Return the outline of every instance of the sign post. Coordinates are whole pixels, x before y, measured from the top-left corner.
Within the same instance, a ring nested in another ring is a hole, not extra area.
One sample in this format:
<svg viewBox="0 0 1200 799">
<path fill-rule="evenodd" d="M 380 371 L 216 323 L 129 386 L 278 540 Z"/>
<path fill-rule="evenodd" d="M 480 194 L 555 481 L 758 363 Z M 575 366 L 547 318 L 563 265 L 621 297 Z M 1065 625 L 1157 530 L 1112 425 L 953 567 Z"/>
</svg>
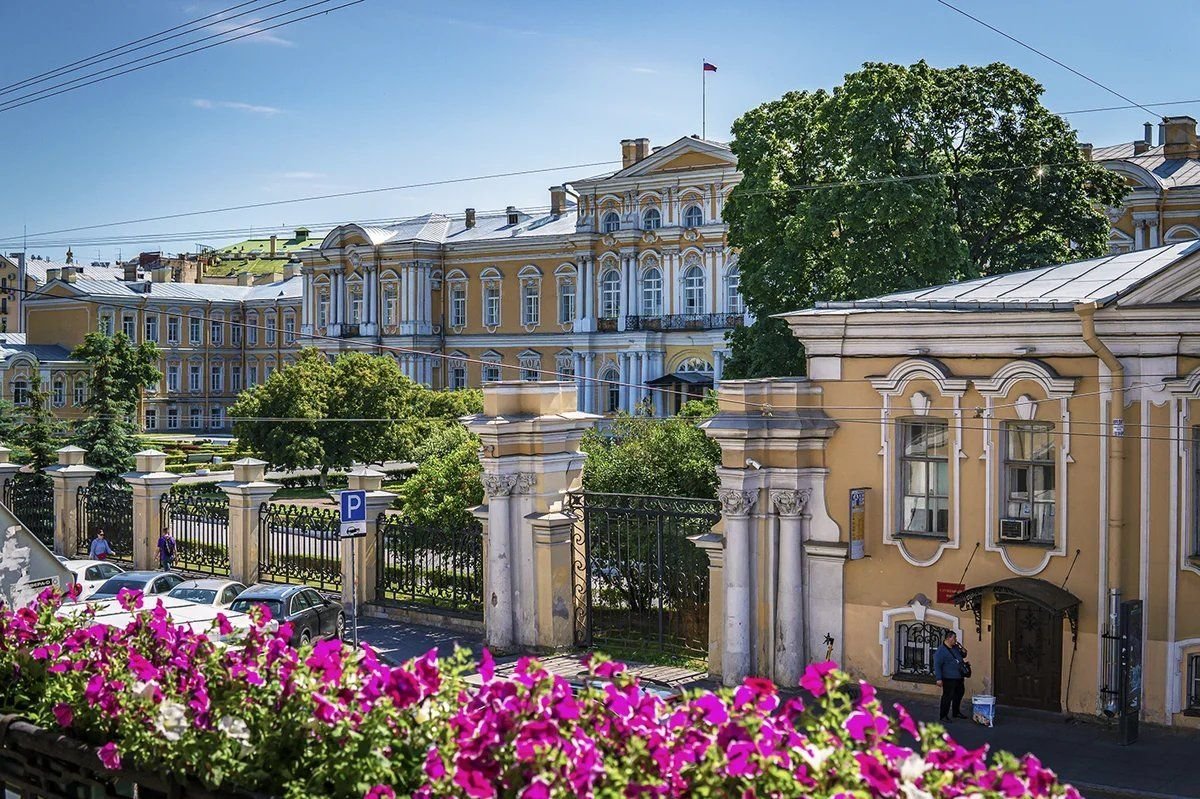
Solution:
<svg viewBox="0 0 1200 799">
<path fill-rule="evenodd" d="M 1119 740 L 1120 745 L 1128 745 L 1138 741 L 1142 690 L 1142 600 L 1129 600 L 1121 603 L 1120 614 L 1120 680 L 1118 688 L 1120 692 Z"/>
<path fill-rule="evenodd" d="M 343 543 L 343 554 L 348 548 L 349 556 L 349 592 L 352 599 L 350 603 L 351 628 L 354 646 L 358 647 L 357 612 L 357 597 L 355 557 L 355 539 L 366 537 L 366 490 L 345 490 L 340 493 L 340 537 Z"/>
</svg>

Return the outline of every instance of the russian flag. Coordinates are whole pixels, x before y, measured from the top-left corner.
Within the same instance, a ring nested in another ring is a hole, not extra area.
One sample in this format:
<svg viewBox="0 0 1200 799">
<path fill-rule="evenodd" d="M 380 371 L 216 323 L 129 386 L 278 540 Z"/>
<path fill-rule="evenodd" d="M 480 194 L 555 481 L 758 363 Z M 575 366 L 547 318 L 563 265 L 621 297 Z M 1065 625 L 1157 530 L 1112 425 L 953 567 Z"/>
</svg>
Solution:
<svg viewBox="0 0 1200 799">
<path fill-rule="evenodd" d="M 708 72 L 708 71 L 715 72 L 717 71 L 717 67 L 714 65 L 704 60 L 703 65 L 703 71 Z"/>
</svg>

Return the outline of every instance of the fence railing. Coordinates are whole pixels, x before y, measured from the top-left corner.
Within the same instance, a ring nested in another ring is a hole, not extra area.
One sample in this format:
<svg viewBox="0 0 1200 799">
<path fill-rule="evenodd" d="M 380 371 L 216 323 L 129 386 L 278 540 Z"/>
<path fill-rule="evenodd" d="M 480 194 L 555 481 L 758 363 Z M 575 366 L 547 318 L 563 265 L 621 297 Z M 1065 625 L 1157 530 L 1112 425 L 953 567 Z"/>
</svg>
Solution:
<svg viewBox="0 0 1200 799">
<path fill-rule="evenodd" d="M 77 526 L 77 553 L 82 557 L 88 554 L 91 542 L 102 529 L 113 552 L 109 559 L 129 563 L 133 563 L 133 500 L 132 487 L 120 479 L 97 477 L 87 485 L 79 488 L 76 496 Z"/>
<path fill-rule="evenodd" d="M 683 314 L 627 316 L 625 320 L 626 330 L 633 331 L 707 330 L 714 330 L 741 327 L 744 323 L 744 316 L 740 313 L 717 313 L 713 314 Z"/>
<path fill-rule="evenodd" d="M 258 568 L 260 580 L 267 582 L 301 584 L 328 591 L 341 591 L 340 520 L 338 511 L 305 505 L 273 504 L 265 501 L 260 507 Z"/>
<path fill-rule="evenodd" d="M 176 546 L 175 567 L 180 570 L 218 575 L 228 575 L 230 566 L 228 533 L 229 521 L 228 497 L 192 491 L 176 492 L 164 494 L 160 503 L 163 531 L 169 530 L 175 538 Z"/>
<path fill-rule="evenodd" d="M 3 503 L 25 526 L 37 539 L 50 548 L 54 548 L 54 494 L 52 479 L 39 472 L 19 472 L 4 484 Z"/>
<path fill-rule="evenodd" d="M 483 594 L 482 532 L 479 523 L 453 528 L 417 525 L 400 515 L 381 514 L 378 520 L 376 600 L 482 616 Z"/>
</svg>

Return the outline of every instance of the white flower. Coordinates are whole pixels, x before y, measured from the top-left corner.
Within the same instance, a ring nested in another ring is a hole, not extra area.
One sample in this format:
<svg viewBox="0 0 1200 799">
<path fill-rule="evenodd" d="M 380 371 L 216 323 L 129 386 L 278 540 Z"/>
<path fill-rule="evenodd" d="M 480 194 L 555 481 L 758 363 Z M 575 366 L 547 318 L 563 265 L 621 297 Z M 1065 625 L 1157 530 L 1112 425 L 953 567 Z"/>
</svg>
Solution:
<svg viewBox="0 0 1200 799">
<path fill-rule="evenodd" d="M 799 753 L 802 758 L 814 771 L 820 771 L 824 763 L 835 750 L 831 747 L 815 747 L 810 751 L 807 747 L 801 746 L 799 749 Z"/>
<path fill-rule="evenodd" d="M 914 753 L 908 756 L 900 765 L 900 775 L 902 780 L 906 782 L 914 782 L 922 776 L 930 767 L 919 754 Z"/>
<path fill-rule="evenodd" d="M 430 702 L 426 701 L 421 704 L 417 710 L 415 716 L 416 723 L 423 725 L 429 722 L 432 717 L 432 710 L 430 706 Z"/>
<path fill-rule="evenodd" d="M 226 715 L 221 717 L 217 724 L 217 729 L 231 738 L 238 741 L 245 742 L 249 740 L 250 734 L 248 727 L 243 720 Z"/>
<path fill-rule="evenodd" d="M 181 704 L 168 700 L 161 704 L 158 718 L 155 726 L 165 739 L 169 741 L 177 741 L 188 727 L 186 708 Z"/>
<path fill-rule="evenodd" d="M 263 629 L 270 633 L 276 633 L 279 628 L 279 623 L 276 619 L 272 619 L 265 624 Z"/>
<path fill-rule="evenodd" d="M 158 684 L 154 681 L 142 682 L 144 681 L 138 681 L 133 684 L 132 691 L 134 696 L 139 699 L 147 700 L 152 699 Z"/>
<path fill-rule="evenodd" d="M 905 799 L 933 799 L 932 794 L 915 786 L 910 782 L 906 782 L 901 783 L 900 788 Z"/>
</svg>

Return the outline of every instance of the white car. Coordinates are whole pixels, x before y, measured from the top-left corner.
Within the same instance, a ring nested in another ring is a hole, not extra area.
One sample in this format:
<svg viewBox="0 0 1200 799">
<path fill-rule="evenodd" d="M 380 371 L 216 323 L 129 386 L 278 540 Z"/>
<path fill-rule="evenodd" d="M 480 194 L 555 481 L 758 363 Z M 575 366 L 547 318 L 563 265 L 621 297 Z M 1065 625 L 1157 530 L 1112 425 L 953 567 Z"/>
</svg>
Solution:
<svg viewBox="0 0 1200 799">
<path fill-rule="evenodd" d="M 124 572 L 122 568 L 110 562 L 85 559 L 64 559 L 62 564 L 70 570 L 74 582 L 81 586 L 80 597 L 88 597 L 97 590 L 109 579 Z"/>
<path fill-rule="evenodd" d="M 246 586 L 238 582 L 216 578 L 210 578 L 185 581 L 174 587 L 167 595 L 172 598 L 180 599 L 197 604 L 209 606 L 219 609 L 227 609 L 230 605 L 240 594 L 246 590 Z"/>
</svg>

